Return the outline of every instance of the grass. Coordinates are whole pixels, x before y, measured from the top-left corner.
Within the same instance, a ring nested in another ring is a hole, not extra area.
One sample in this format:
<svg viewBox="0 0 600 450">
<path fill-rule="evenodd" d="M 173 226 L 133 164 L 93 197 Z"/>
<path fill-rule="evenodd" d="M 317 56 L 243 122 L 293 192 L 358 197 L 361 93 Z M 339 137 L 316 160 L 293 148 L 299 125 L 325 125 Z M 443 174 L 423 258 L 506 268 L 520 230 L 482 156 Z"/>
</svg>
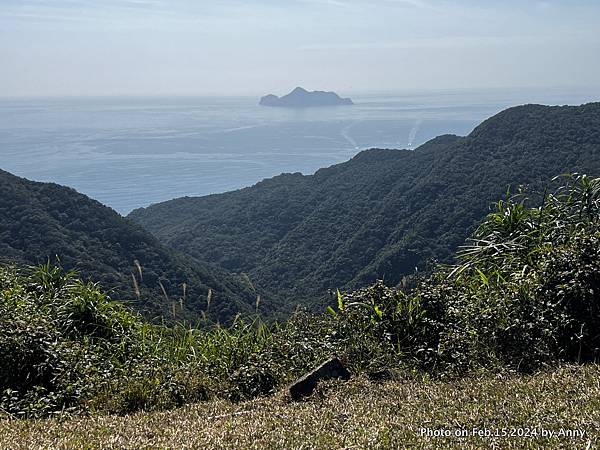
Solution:
<svg viewBox="0 0 600 450">
<path fill-rule="evenodd" d="M 461 378 L 453 381 L 403 380 L 376 383 L 359 376 L 346 383 L 337 382 L 321 385 L 313 396 L 306 401 L 296 403 L 290 402 L 281 394 L 248 402 L 234 403 L 218 400 L 190 405 L 168 412 L 140 412 L 126 416 L 78 416 L 39 420 L 0 420 L 0 448 L 23 449 L 115 448 L 126 449 L 161 448 L 252 449 L 303 449 L 472 448 L 554 448 L 596 448 L 600 434 L 600 366 L 591 364 L 585 366 L 565 365 L 532 375 L 500 374 Z M 539 436 L 525 437 L 434 437 L 421 435 L 420 428 L 454 430 L 503 430 L 536 429 Z M 585 431 L 585 437 L 541 437 L 542 429 L 558 433 L 561 429 L 566 430 L 578 429 Z"/>
</svg>

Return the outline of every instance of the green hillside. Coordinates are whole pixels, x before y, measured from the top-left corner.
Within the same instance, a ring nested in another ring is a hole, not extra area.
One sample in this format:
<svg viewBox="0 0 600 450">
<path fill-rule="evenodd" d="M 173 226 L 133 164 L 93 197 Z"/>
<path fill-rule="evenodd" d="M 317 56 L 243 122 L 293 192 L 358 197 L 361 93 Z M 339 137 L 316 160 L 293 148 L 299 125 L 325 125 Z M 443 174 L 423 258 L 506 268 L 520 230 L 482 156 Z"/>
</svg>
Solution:
<svg viewBox="0 0 600 450">
<path fill-rule="evenodd" d="M 24 270 L 0 267 L 0 417 L 37 417 L 68 413 L 128 413 L 172 408 L 200 400 L 223 399 L 235 402 L 273 394 L 335 354 L 352 375 L 378 380 L 394 379 L 426 386 L 429 380 L 471 378 L 535 373 L 553 367 L 597 361 L 600 344 L 600 302 L 600 178 L 572 176 L 559 179 L 562 186 L 528 207 L 522 194 L 498 201 L 457 255 L 458 264 L 439 268 L 410 290 L 385 287 L 382 283 L 338 295 L 337 306 L 317 314 L 297 312 L 284 322 L 267 324 L 259 320 L 235 320 L 230 327 L 215 326 L 196 329 L 179 324 L 169 327 L 148 323 L 119 302 L 109 300 L 99 288 L 49 266 Z M 551 399 L 562 398 L 555 392 L 547 391 Z"/>
<path fill-rule="evenodd" d="M 523 183 L 542 192 L 547 180 L 563 172 L 585 172 L 591 175 L 600 174 L 600 102 L 576 107 L 553 107 L 530 105 L 511 108 L 485 121 L 467 137 L 441 136 L 412 151 L 375 149 L 362 152 L 348 162 L 317 171 L 314 175 L 285 174 L 238 191 L 198 198 L 181 198 L 132 212 L 130 217 L 157 236 L 166 245 L 235 272 L 247 272 L 255 285 L 271 293 L 265 301 L 293 306 L 298 303 L 324 304 L 328 299 L 327 289 L 360 287 L 381 278 L 391 285 L 399 283 L 405 275 L 424 269 L 432 259 L 451 263 L 453 253 L 489 210 L 490 203 L 505 194 L 509 185 L 514 190 Z"/>
<path fill-rule="evenodd" d="M 82 277 L 101 282 L 103 288 L 108 289 L 112 297 L 130 302 L 149 317 L 163 316 L 169 319 L 175 318 L 195 321 L 206 308 L 208 293 L 211 289 L 211 308 L 208 316 L 214 320 L 228 320 L 239 312 L 251 312 L 257 295 L 248 285 L 246 281 L 219 268 L 195 261 L 189 257 L 176 254 L 159 243 L 157 239 L 129 220 L 122 217 L 113 210 L 69 188 L 54 184 L 33 182 L 0 170 L 0 263 L 38 264 L 58 258 L 65 269 L 76 269 Z M 135 278 L 139 295 L 134 284 Z"/>
</svg>

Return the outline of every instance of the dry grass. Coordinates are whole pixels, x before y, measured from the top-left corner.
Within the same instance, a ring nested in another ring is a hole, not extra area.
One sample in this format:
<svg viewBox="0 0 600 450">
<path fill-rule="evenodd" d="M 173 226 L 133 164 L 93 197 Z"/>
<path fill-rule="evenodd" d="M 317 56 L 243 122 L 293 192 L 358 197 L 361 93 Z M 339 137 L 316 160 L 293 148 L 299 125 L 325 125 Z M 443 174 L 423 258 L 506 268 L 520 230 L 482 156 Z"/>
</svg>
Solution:
<svg viewBox="0 0 600 450">
<path fill-rule="evenodd" d="M 140 413 L 125 417 L 112 416 L 31 421 L 0 420 L 0 447 L 13 449 L 64 448 L 106 448 L 131 449 L 154 448 L 284 449 L 451 448 L 595 448 L 600 434 L 600 366 L 590 365 L 583 367 L 566 366 L 532 376 L 491 376 L 480 379 L 469 378 L 453 382 L 428 381 L 394 381 L 376 384 L 358 377 L 349 382 L 322 386 L 312 398 L 304 402 L 290 403 L 280 396 L 239 404 L 215 401 L 193 405 L 169 412 Z M 561 429 L 581 429 L 587 434 L 583 437 L 492 437 L 436 438 L 419 435 L 422 428 L 470 431 L 474 428 L 491 430 L 533 428 L 557 432 Z"/>
</svg>

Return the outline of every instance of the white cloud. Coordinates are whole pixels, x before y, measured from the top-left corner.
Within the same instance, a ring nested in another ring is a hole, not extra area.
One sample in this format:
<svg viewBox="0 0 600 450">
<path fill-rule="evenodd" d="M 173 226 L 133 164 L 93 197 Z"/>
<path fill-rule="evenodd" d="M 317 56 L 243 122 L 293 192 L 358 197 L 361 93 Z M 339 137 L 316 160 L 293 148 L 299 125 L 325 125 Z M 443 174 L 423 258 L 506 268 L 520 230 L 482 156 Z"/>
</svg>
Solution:
<svg viewBox="0 0 600 450">
<path fill-rule="evenodd" d="M 422 0 L 384 0 L 389 3 L 402 4 L 418 8 L 430 8 L 433 6 L 429 3 Z"/>
<path fill-rule="evenodd" d="M 347 1 L 337 0 L 300 0 L 301 3 L 306 3 L 326 6 L 330 6 L 346 8 L 350 8 L 354 5 L 353 4 Z"/>
</svg>

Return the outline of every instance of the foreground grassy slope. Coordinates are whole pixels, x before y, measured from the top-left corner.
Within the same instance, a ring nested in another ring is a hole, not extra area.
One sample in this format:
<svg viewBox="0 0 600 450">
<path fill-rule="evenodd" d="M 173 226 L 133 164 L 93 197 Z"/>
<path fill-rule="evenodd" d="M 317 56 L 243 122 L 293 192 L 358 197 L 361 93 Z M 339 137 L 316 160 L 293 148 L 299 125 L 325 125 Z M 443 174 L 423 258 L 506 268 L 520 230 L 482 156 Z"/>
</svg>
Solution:
<svg viewBox="0 0 600 450">
<path fill-rule="evenodd" d="M 441 136 L 413 151 L 389 150 L 370 150 L 361 153 L 348 162 L 317 171 L 314 175 L 289 174 L 273 178 L 241 191 L 199 198 L 182 198 L 135 211 L 129 216 L 152 232 L 167 245 L 234 271 L 248 273 L 256 285 L 272 292 L 265 300 L 283 302 L 290 306 L 300 303 L 314 303 L 330 289 L 360 287 L 381 278 L 393 286 L 418 266 L 420 271 L 429 259 L 451 262 L 454 252 L 489 210 L 489 204 L 502 196 L 509 185 L 514 189 L 525 183 L 541 189 L 554 176 L 564 172 L 585 172 L 591 175 L 600 175 L 600 102 L 576 107 L 552 107 L 529 105 L 509 109 L 487 120 L 466 137 Z"/>
<path fill-rule="evenodd" d="M 281 396 L 235 404 L 223 400 L 191 405 L 172 412 L 139 413 L 124 417 L 83 417 L 33 421 L 0 420 L 0 448 L 25 449 L 117 448 L 122 449 L 161 448 L 250 449 L 330 449 L 451 448 L 472 449 L 489 448 L 520 449 L 551 448 L 555 449 L 596 448 L 600 437 L 600 368 L 596 365 L 584 366 L 564 366 L 529 376 L 505 374 L 449 381 L 404 380 L 376 384 L 359 377 L 346 384 L 330 384 L 322 387 L 307 402 L 289 403 Z M 539 435 L 503 437 L 469 436 L 461 438 L 421 436 L 420 428 L 456 430 L 497 430 L 517 433 L 519 429 L 535 429 Z M 580 430 L 586 433 L 583 437 L 556 436 L 551 438 L 541 436 L 542 429 L 557 433 L 561 430 Z"/>
<path fill-rule="evenodd" d="M 98 287 L 48 266 L 23 271 L 0 267 L 0 412 L 19 418 L 49 417 L 64 413 L 120 414 L 175 408 L 201 400 L 220 399 L 242 401 L 272 394 L 335 353 L 352 373 L 380 379 L 385 374 L 409 381 L 416 376 L 441 380 L 484 373 L 533 373 L 565 363 L 598 361 L 600 344 L 600 179 L 581 176 L 563 177 L 564 185 L 540 200 L 540 206 L 527 206 L 523 194 L 499 201 L 459 253 L 460 264 L 439 268 L 430 277 L 419 280 L 411 291 L 386 287 L 381 281 L 368 288 L 338 295 L 338 306 L 320 314 L 297 313 L 281 324 L 236 320 L 232 326 L 195 329 L 183 326 L 167 327 L 149 324 L 117 302 L 111 301 Z"/>
<path fill-rule="evenodd" d="M 0 262 L 14 262 L 22 264 L 41 264 L 58 256 L 65 269 L 76 268 L 82 277 L 101 282 L 114 298 L 131 302 L 149 317 L 161 315 L 171 318 L 173 301 L 178 305 L 175 318 L 197 320 L 206 306 L 208 291 L 212 291 L 212 319 L 229 320 L 238 312 L 250 312 L 257 296 L 245 280 L 220 268 L 175 253 L 158 242 L 156 238 L 137 225 L 122 217 L 113 210 L 69 188 L 55 184 L 33 182 L 0 170 Z M 135 277 L 139 293 L 138 297 L 133 281 Z"/>
</svg>

